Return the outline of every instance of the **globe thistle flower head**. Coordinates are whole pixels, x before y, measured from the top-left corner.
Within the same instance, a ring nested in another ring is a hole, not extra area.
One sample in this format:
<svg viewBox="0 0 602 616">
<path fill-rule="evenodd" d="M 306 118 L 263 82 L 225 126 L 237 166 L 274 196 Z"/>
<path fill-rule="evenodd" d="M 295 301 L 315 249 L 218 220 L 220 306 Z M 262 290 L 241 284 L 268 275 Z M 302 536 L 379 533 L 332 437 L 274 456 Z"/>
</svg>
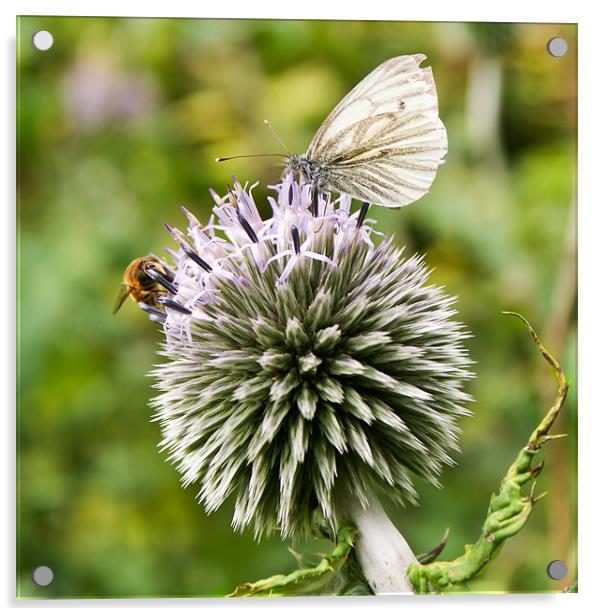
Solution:
<svg viewBox="0 0 602 616">
<path fill-rule="evenodd" d="M 163 300 L 164 310 L 150 314 L 162 322 L 165 338 L 162 353 L 167 359 L 153 371 L 159 393 L 152 402 L 162 429 L 162 445 L 182 475 L 183 485 L 197 484 L 199 499 L 209 513 L 234 497 L 233 526 L 239 530 L 251 525 L 257 538 L 278 529 L 284 538 L 308 536 L 316 511 L 336 530 L 338 494 L 348 492 L 366 506 L 370 487 L 382 487 L 397 503 L 416 502 L 412 474 L 436 484 L 443 465 L 453 463 L 449 453 L 457 449 L 458 417 L 467 413 L 463 384 L 470 376 L 462 326 L 454 320 L 453 298 L 427 282 L 428 272 L 421 257 L 405 258 L 388 238 L 374 246 L 375 232 L 366 216 L 367 204 L 352 213 L 350 197 L 319 196 L 317 217 L 311 210 L 310 188 L 286 174 L 268 199 L 272 216 L 261 219 L 250 189 L 235 181 L 224 196 L 212 195 L 217 204 L 206 228 L 187 209 L 188 234 L 168 227 L 180 248 L 169 253 L 174 257 L 173 280 Z"/>
</svg>

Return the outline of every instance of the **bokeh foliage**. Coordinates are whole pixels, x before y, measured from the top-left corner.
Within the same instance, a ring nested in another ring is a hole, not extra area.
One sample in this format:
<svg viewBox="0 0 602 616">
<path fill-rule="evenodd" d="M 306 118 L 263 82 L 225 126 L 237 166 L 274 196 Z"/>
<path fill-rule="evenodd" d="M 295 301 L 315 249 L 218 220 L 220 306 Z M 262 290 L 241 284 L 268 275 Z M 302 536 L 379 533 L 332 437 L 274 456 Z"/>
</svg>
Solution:
<svg viewBox="0 0 602 616">
<path fill-rule="evenodd" d="M 546 452 L 548 465 L 537 485 L 549 492 L 518 539 L 510 540 L 495 563 L 470 588 L 475 591 L 547 591 L 565 586 L 576 577 L 576 331 L 574 297 L 575 266 L 572 251 L 576 169 L 576 25 L 553 25 L 22 17 L 18 24 L 18 191 L 19 221 L 18 594 L 24 597 L 188 596 L 228 594 L 239 582 L 293 569 L 295 563 L 277 538 L 256 545 L 249 534 L 234 534 L 229 527 L 231 507 L 207 517 L 195 501 L 195 489 L 181 490 L 176 472 L 157 450 L 159 427 L 149 421 L 150 378 L 160 334 L 131 301 L 113 318 L 111 312 L 123 270 L 131 259 L 172 244 L 161 223 L 185 224 L 178 206 L 185 203 L 202 221 L 210 214 L 209 186 L 221 191 L 233 172 L 242 180 L 261 181 L 254 194 L 259 202 L 281 171 L 270 159 L 247 159 L 216 165 L 214 156 L 282 151 L 261 121 L 268 117 L 292 152 L 302 152 L 330 108 L 360 79 L 385 58 L 406 53 L 426 53 L 435 71 L 442 117 L 449 131 L 450 151 L 428 196 L 401 211 L 372 208 L 380 230 L 395 234 L 408 251 L 426 252 L 433 279 L 458 297 L 459 316 L 474 334 L 469 343 L 478 378 L 472 384 L 474 417 L 463 419 L 462 453 L 442 477 L 443 491 L 419 483 L 421 507 L 389 512 L 417 553 L 433 547 L 447 525 L 452 530 L 444 557 L 452 557 L 477 537 L 490 494 L 552 397 L 554 384 L 521 328 L 499 311 L 516 310 L 529 317 L 573 384 L 563 420 L 569 438 L 552 444 Z M 570 578 L 554 584 L 546 577 L 546 563 L 557 558 L 567 560 Z M 52 566 L 56 576 L 50 587 L 36 588 L 30 574 L 40 563 Z M 31 35 L 41 28 L 53 32 L 55 45 L 41 53 L 32 48 Z M 569 50 L 564 58 L 551 58 L 544 46 L 556 34 L 567 39 Z"/>
</svg>

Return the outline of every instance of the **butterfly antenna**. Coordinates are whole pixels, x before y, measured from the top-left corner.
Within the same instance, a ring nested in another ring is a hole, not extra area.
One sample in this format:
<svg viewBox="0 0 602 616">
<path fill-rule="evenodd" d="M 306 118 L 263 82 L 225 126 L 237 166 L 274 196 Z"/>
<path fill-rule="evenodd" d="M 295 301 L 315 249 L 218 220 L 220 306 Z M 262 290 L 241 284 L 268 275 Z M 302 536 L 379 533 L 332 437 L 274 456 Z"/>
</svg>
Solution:
<svg viewBox="0 0 602 616">
<path fill-rule="evenodd" d="M 276 139 L 282 146 L 287 153 L 287 154 L 290 158 L 290 152 L 285 144 L 267 119 L 264 119 L 264 123 L 265 125 Z"/>
<path fill-rule="evenodd" d="M 264 157 L 275 156 L 280 157 L 284 156 L 280 153 L 271 153 L 269 154 L 258 154 L 242 155 L 238 155 L 227 157 L 216 157 L 214 160 L 216 163 L 223 162 L 235 159 L 244 158 L 260 157 Z"/>
</svg>

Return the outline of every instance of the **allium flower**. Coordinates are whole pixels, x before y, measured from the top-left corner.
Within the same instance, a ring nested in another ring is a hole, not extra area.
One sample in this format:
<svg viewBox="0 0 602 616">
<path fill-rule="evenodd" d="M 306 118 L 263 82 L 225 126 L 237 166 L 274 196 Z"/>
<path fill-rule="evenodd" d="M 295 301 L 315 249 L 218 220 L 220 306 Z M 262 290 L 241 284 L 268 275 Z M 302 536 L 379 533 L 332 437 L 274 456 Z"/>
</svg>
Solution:
<svg viewBox="0 0 602 616">
<path fill-rule="evenodd" d="M 435 484 L 443 465 L 452 463 L 449 453 L 457 448 L 457 417 L 467 413 L 464 405 L 470 398 L 462 389 L 469 362 L 462 340 L 468 335 L 453 318 L 452 299 L 427 282 L 428 273 L 421 257 L 404 258 L 387 238 L 375 248 L 366 206 L 351 214 L 349 197 L 321 196 L 317 218 L 311 215 L 309 189 L 287 173 L 269 200 L 273 216 L 262 221 L 250 190 L 235 182 L 223 199 L 216 195 L 215 217 L 205 229 L 187 210 L 188 234 L 168 228 L 179 244 L 171 289 L 163 299 L 164 356 L 168 359 L 154 370 L 159 395 L 152 401 L 163 432 L 162 444 L 181 473 L 183 484 L 199 484 L 198 498 L 211 513 L 231 495 L 235 499 L 233 525 L 239 530 L 251 524 L 257 538 L 278 528 L 283 537 L 307 536 L 316 510 L 336 531 L 338 495 L 346 490 L 365 505 L 371 486 L 381 487 L 400 503 L 417 500 L 410 476 L 417 475 Z"/>
</svg>

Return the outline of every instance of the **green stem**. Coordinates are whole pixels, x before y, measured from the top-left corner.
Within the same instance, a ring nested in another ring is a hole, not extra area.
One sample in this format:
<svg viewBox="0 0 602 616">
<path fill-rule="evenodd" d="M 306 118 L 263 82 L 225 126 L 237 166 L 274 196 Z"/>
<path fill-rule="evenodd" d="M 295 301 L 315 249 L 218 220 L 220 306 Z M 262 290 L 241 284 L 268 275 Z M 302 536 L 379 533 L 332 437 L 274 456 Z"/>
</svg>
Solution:
<svg viewBox="0 0 602 616">
<path fill-rule="evenodd" d="M 517 313 L 504 313 L 514 315 L 523 321 L 541 354 L 551 367 L 558 384 L 556 399 L 542 420 L 533 432 L 502 480 L 498 493 L 494 493 L 490 501 L 486 519 L 480 536 L 475 544 L 466 546 L 464 554 L 455 560 L 447 562 L 435 562 L 427 565 L 413 564 L 408 570 L 409 579 L 418 593 L 425 593 L 432 590 L 437 592 L 456 591 L 474 577 L 496 556 L 505 540 L 519 532 L 525 524 L 536 501 L 544 495 L 534 497 L 535 479 L 543 467 L 543 462 L 532 467 L 532 460 L 546 442 L 565 435 L 549 435 L 549 432 L 565 401 L 568 389 L 568 383 L 557 361 L 542 345 L 536 333 L 526 319 Z M 524 496 L 520 493 L 523 486 L 532 481 L 532 488 L 528 496 Z"/>
</svg>

